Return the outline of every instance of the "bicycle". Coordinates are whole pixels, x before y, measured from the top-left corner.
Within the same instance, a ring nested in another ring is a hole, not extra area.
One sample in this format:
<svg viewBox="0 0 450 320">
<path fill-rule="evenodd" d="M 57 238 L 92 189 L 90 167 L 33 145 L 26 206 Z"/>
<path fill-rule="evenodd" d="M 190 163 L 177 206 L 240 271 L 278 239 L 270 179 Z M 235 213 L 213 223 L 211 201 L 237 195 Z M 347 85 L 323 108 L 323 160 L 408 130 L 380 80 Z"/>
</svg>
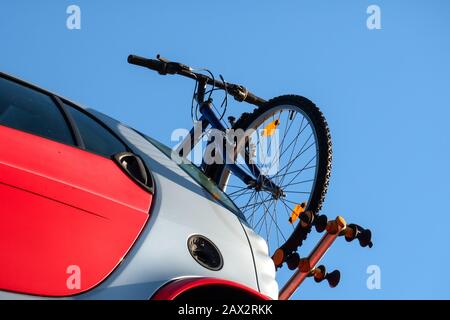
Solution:
<svg viewBox="0 0 450 320">
<path fill-rule="evenodd" d="M 298 266 L 296 252 L 314 225 L 318 232 L 324 231 L 327 224 L 327 217 L 319 214 L 327 189 L 331 172 L 332 150 L 330 133 L 325 118 L 317 106 L 309 99 L 296 95 L 286 95 L 277 97 L 267 101 L 251 93 L 243 86 L 215 79 L 208 70 L 203 70 L 208 74 L 197 72 L 192 68 L 184 64 L 170 61 L 159 56 L 155 59 L 149 59 L 130 54 L 128 58 L 129 63 L 156 71 L 161 75 L 179 75 L 195 80 L 196 84 L 193 100 L 196 104 L 191 106 L 191 113 L 198 122 L 174 152 L 180 158 L 185 157 L 198 143 L 207 130 L 213 129 L 221 133 L 220 141 L 209 141 L 211 157 L 224 160 L 211 163 L 205 157 L 200 167 L 204 174 L 215 182 L 236 204 L 245 216 L 250 227 L 266 239 L 269 249 L 277 269 L 286 261 L 292 270 Z M 240 102 L 246 102 L 257 107 L 252 113 L 242 113 L 238 120 L 229 116 L 230 129 L 223 122 L 228 94 Z M 270 166 L 265 166 L 266 159 L 262 159 L 264 166 L 255 161 L 256 152 L 263 148 L 262 144 L 270 148 L 273 144 L 277 146 Z M 224 90 L 225 97 L 222 103 L 225 107 L 223 112 L 219 112 L 213 103 L 212 93 L 217 90 Z M 230 136 L 230 132 L 243 132 L 243 134 Z M 199 125 L 201 134 L 195 134 Z M 278 224 L 284 220 L 283 226 Z M 275 234 L 271 233 L 273 226 Z"/>
</svg>

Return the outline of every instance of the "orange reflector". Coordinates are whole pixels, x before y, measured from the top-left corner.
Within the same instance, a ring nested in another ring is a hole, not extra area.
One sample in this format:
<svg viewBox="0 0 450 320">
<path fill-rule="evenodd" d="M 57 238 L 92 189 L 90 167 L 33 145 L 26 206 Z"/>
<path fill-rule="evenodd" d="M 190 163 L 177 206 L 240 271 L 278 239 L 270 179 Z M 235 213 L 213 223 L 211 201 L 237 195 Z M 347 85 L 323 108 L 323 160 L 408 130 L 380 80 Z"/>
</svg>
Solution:
<svg viewBox="0 0 450 320">
<path fill-rule="evenodd" d="M 280 124 L 280 122 L 279 120 L 275 120 L 267 125 L 263 130 L 262 135 L 264 137 L 272 136 L 274 133 L 276 129 Z"/>
<path fill-rule="evenodd" d="M 290 216 L 289 221 L 292 225 L 294 223 L 305 210 L 306 206 L 306 202 L 303 202 L 295 207 L 291 214 L 291 218 Z"/>
</svg>

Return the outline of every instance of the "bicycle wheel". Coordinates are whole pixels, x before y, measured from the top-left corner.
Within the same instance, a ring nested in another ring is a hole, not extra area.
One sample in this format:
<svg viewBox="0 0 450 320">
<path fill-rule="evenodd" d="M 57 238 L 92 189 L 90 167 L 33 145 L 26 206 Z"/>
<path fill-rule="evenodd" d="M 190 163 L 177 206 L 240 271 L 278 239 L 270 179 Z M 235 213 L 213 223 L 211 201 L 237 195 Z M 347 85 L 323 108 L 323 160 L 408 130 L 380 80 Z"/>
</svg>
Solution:
<svg viewBox="0 0 450 320">
<path fill-rule="evenodd" d="M 233 126 L 234 130 L 243 129 L 246 133 L 236 143 L 236 163 L 242 168 L 250 173 L 241 151 L 245 150 L 263 172 L 264 176 L 269 178 L 283 190 L 283 196 L 275 197 L 269 192 L 253 188 L 246 185 L 222 165 L 214 165 L 208 173 L 236 204 L 243 213 L 249 225 L 266 240 L 271 254 L 291 237 L 300 228 L 295 228 L 301 211 L 308 210 L 317 213 L 321 208 L 327 190 L 331 170 L 332 152 L 331 139 L 327 123 L 321 111 L 309 100 L 303 97 L 294 95 L 285 95 L 270 100 L 264 106 L 257 108 L 251 113 L 244 113 Z"/>
</svg>

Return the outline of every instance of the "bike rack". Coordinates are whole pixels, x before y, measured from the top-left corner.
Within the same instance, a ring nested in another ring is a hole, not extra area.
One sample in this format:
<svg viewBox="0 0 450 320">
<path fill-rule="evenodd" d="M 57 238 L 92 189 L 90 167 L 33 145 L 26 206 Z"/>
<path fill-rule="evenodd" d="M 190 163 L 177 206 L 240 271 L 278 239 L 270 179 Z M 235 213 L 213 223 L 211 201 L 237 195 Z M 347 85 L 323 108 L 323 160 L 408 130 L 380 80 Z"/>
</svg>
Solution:
<svg viewBox="0 0 450 320">
<path fill-rule="evenodd" d="M 356 239 L 358 239 L 361 246 L 370 248 L 374 245 L 371 240 L 371 231 L 355 224 L 347 224 L 344 218 L 339 216 L 334 220 L 327 222 L 326 228 L 326 232 L 319 242 L 311 252 L 308 257 L 300 259 L 297 262 L 296 271 L 279 292 L 279 300 L 288 300 L 299 287 L 307 277 L 313 277 L 316 282 L 328 281 L 330 287 L 335 287 L 339 283 L 340 277 L 340 272 L 336 270 L 328 274 L 324 266 L 315 267 L 334 242 L 339 236 L 344 236 L 347 242 L 350 242 Z"/>
</svg>

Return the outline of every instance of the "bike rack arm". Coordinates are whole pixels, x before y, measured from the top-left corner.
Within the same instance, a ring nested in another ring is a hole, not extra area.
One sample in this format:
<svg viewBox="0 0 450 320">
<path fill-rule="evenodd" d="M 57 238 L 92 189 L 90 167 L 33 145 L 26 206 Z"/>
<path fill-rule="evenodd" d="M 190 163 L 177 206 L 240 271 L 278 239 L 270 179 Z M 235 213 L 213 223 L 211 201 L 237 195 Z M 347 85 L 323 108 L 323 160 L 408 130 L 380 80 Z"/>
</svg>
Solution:
<svg viewBox="0 0 450 320">
<path fill-rule="evenodd" d="M 337 219 L 328 223 L 327 230 L 325 234 L 307 258 L 301 259 L 297 270 L 280 291 L 279 296 L 279 300 L 288 300 L 302 283 L 310 274 L 312 270 L 317 264 L 334 242 L 339 235 L 346 229 L 346 221 L 341 217 L 337 217 Z"/>
</svg>

